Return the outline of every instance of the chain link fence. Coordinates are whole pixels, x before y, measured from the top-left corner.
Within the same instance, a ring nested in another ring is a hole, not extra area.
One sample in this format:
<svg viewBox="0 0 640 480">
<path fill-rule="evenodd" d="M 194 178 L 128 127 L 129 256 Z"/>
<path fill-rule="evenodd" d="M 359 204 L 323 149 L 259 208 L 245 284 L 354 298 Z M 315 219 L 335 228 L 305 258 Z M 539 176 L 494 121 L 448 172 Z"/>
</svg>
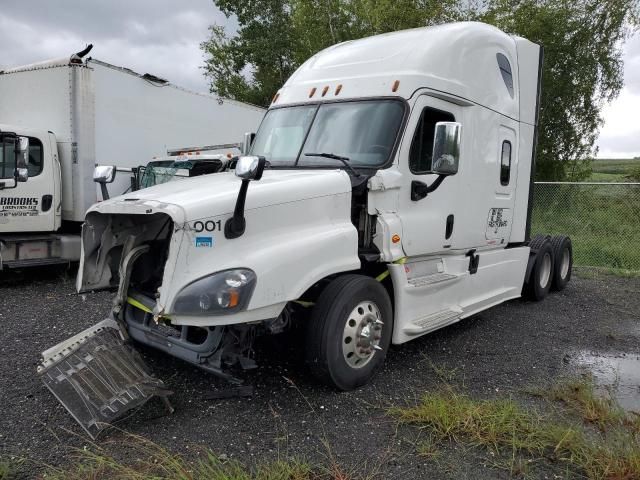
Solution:
<svg viewBox="0 0 640 480">
<path fill-rule="evenodd" d="M 574 264 L 580 266 L 601 267 L 640 271 L 640 183 L 581 183 L 559 182 L 536 182 L 534 189 L 534 207 L 532 219 L 532 233 L 565 234 L 571 236 L 574 254 Z"/>
</svg>

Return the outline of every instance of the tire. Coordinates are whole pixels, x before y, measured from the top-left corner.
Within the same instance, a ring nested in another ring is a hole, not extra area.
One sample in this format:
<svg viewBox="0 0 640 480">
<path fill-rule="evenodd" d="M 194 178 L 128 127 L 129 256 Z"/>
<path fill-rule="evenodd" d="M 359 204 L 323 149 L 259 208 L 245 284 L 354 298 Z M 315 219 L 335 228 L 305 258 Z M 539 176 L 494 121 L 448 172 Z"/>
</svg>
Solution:
<svg viewBox="0 0 640 480">
<path fill-rule="evenodd" d="M 571 279 L 572 269 L 573 263 L 571 239 L 567 236 L 561 235 L 552 236 L 551 242 L 554 254 L 554 269 L 552 286 L 552 290 L 557 291 L 563 290 Z"/>
<path fill-rule="evenodd" d="M 530 243 L 531 250 L 537 250 L 535 261 L 525 288 L 526 295 L 530 300 L 539 301 L 545 298 L 549 292 L 553 282 L 554 266 L 554 254 L 552 245 L 549 237 L 543 236 L 536 236 Z"/>
<path fill-rule="evenodd" d="M 372 378 L 383 363 L 391 341 L 393 325 L 393 313 L 390 298 L 385 288 L 377 281 L 366 276 L 349 274 L 336 278 L 323 290 L 316 302 L 307 331 L 306 346 L 306 362 L 313 375 L 323 383 L 342 391 L 353 390 L 365 384 Z"/>
</svg>

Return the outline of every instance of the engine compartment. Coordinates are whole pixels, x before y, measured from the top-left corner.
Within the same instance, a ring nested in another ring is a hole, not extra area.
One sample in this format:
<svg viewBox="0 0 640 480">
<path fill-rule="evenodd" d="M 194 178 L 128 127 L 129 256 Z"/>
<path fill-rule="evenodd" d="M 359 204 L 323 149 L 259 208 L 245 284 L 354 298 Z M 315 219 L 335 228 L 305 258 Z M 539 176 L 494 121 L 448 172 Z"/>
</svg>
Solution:
<svg viewBox="0 0 640 480">
<path fill-rule="evenodd" d="M 130 285 L 145 295 L 153 297 L 161 284 L 165 266 L 169 251 L 169 246 L 174 229 L 171 217 L 163 212 L 146 215 L 134 214 L 103 214 L 91 211 L 87 216 L 82 233 L 83 249 L 84 255 L 78 278 L 78 292 L 84 292 L 92 290 L 113 289 L 118 287 L 121 279 L 120 268 L 123 258 L 136 247 L 147 244 L 149 249 L 138 258 L 130 275 Z"/>
</svg>

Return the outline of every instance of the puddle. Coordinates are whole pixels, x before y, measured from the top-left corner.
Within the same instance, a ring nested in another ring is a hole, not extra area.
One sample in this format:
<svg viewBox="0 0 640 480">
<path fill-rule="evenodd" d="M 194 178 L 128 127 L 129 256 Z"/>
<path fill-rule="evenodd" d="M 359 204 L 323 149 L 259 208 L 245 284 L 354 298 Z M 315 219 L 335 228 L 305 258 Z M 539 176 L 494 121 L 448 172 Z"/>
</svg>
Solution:
<svg viewBox="0 0 640 480">
<path fill-rule="evenodd" d="M 617 352 L 600 353 L 581 351 L 576 354 L 572 362 L 590 371 L 598 389 L 611 392 L 623 408 L 628 411 L 640 412 L 640 355 Z"/>
</svg>

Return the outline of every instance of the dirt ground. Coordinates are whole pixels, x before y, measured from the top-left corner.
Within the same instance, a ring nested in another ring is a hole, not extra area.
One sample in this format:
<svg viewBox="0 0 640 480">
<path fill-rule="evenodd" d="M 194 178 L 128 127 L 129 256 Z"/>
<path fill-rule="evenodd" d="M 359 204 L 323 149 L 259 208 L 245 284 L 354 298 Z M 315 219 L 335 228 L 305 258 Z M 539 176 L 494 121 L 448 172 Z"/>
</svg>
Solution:
<svg viewBox="0 0 640 480">
<path fill-rule="evenodd" d="M 385 366 L 372 383 L 355 392 L 339 393 L 316 384 L 301 363 L 299 345 L 284 349 L 287 338 L 276 337 L 259 349 L 259 369 L 247 377 L 257 387 L 254 397 L 212 401 L 204 399 L 210 391 L 224 387 L 224 383 L 189 365 L 147 348 L 141 351 L 152 371 L 175 391 L 172 399 L 176 412 L 164 417 L 160 401 L 154 401 L 118 424 L 118 428 L 144 436 L 173 451 L 189 454 L 198 445 L 248 464 L 288 457 L 304 458 L 312 462 L 325 462 L 330 458 L 366 472 L 378 471 L 378 478 L 508 478 L 507 472 L 491 468 L 477 453 L 452 448 L 441 462 L 433 462 L 416 454 L 416 444 L 425 432 L 413 427 L 400 426 L 385 414 L 385 406 L 413 404 L 424 392 L 440 387 L 445 380 L 482 399 L 508 395 L 526 402 L 525 390 L 590 369 L 601 383 L 618 382 L 622 403 L 630 409 L 640 405 L 640 278 L 621 278 L 610 276 L 575 275 L 567 289 L 540 302 L 511 301 L 432 334 L 391 349 Z M 0 339 L 0 406 L 0 457 L 28 457 L 19 474 L 27 479 L 38 475 L 47 464 L 64 465 L 70 448 L 85 445 L 81 429 L 35 375 L 40 352 L 106 317 L 112 297 L 108 292 L 82 296 L 75 294 L 73 278 L 55 269 L 26 274 L 0 273 L 0 322 L 3 327 Z M 116 440 L 124 433 L 111 430 L 99 441 Z"/>
</svg>

